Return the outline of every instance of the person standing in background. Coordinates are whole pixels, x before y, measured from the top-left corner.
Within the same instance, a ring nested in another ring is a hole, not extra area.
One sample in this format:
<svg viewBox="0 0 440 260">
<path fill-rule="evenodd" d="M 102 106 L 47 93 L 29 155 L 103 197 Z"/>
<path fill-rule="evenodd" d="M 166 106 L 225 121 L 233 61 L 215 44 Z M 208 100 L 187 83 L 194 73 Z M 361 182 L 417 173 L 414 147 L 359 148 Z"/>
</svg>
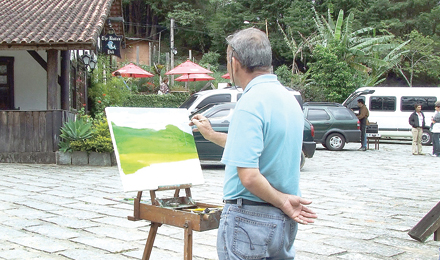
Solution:
<svg viewBox="0 0 440 260">
<path fill-rule="evenodd" d="M 435 113 L 433 117 L 432 118 L 432 128 L 431 126 L 433 149 L 432 156 L 439 157 L 440 157 L 440 101 L 435 102 Z"/>
<path fill-rule="evenodd" d="M 165 94 L 169 94 L 170 88 L 169 90 L 168 82 L 168 78 L 164 78 L 163 82 L 160 84 L 160 88 L 158 94 L 162 95 Z"/>
<path fill-rule="evenodd" d="M 412 127 L 412 154 L 415 155 L 424 155 L 424 153 L 422 153 L 422 147 L 421 140 L 423 132 L 423 129 L 425 125 L 425 117 L 423 113 L 422 111 L 421 113 L 422 107 L 420 104 L 415 104 L 414 107 L 415 107 L 415 111 L 410 115 L 409 119 L 409 123 Z"/>
<path fill-rule="evenodd" d="M 359 118 L 361 133 L 361 147 L 357 150 L 366 151 L 367 147 L 367 140 L 366 131 L 366 127 L 368 124 L 369 111 L 367 107 L 365 106 L 365 102 L 363 99 L 359 99 L 357 100 L 359 109 L 359 113 L 357 116 L 358 120 Z"/>
</svg>

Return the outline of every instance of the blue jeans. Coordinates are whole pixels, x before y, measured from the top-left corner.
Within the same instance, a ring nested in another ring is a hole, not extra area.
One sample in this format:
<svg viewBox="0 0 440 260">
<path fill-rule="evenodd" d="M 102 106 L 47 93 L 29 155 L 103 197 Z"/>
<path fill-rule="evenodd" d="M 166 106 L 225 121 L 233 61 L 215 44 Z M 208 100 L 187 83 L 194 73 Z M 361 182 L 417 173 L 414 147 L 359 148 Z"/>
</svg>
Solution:
<svg viewBox="0 0 440 260">
<path fill-rule="evenodd" d="M 432 133 L 433 152 L 433 154 L 440 156 L 440 133 Z"/>
<path fill-rule="evenodd" d="M 295 251 L 293 244 L 298 228 L 298 223 L 291 219 L 278 208 L 270 206 L 258 206 L 227 204 L 223 209 L 218 230 L 217 245 L 217 249 L 219 260 L 256 259 L 294 259 L 295 255 Z"/>
</svg>

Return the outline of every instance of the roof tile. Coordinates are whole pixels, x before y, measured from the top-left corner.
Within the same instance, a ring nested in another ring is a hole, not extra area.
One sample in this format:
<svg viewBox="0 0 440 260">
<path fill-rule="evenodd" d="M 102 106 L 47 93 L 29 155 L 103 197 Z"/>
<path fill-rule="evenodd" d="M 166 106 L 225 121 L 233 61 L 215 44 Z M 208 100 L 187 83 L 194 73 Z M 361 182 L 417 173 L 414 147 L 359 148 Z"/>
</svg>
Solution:
<svg viewBox="0 0 440 260">
<path fill-rule="evenodd" d="M 0 45 L 12 45 L 17 44 L 36 45 L 84 43 L 94 46 L 109 14 L 113 0 L 16 0 L 12 1 L 8 0 L 0 0 L 0 33 Z"/>
</svg>

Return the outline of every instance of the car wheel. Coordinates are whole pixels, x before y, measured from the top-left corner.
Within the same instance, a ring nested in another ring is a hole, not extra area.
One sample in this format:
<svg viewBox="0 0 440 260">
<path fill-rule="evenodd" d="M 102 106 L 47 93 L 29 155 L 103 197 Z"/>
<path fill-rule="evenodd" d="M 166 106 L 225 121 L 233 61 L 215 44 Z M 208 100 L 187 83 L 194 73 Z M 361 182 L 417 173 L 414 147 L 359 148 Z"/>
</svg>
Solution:
<svg viewBox="0 0 440 260">
<path fill-rule="evenodd" d="M 301 158 L 300 165 L 300 169 L 302 169 L 305 163 L 305 156 L 304 152 L 301 152 Z"/>
<path fill-rule="evenodd" d="M 428 145 L 432 143 L 432 134 L 428 129 L 424 129 L 422 135 L 421 141 L 422 145 Z"/>
<path fill-rule="evenodd" d="M 326 146 L 325 147 L 330 150 L 333 151 L 337 151 L 342 150 L 345 145 L 345 140 L 343 136 L 341 134 L 337 133 L 333 133 L 329 135 L 328 135 L 325 142 Z"/>
</svg>

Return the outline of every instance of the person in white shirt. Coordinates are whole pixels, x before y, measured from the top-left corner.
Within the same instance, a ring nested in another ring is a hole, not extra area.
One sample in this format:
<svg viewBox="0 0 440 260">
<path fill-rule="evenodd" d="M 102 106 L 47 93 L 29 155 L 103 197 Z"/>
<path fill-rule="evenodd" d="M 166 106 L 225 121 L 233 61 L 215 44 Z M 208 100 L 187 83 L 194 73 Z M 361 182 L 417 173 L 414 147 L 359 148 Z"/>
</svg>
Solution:
<svg viewBox="0 0 440 260">
<path fill-rule="evenodd" d="M 422 107 L 420 104 L 415 104 L 414 107 L 415 107 L 415 111 L 410 115 L 409 119 L 409 123 L 412 127 L 412 154 L 415 155 L 424 155 L 424 153 L 422 153 L 422 146 L 421 142 L 423 131 L 423 129 L 425 125 L 425 117 L 423 113 L 422 111 L 421 113 Z"/>
<path fill-rule="evenodd" d="M 433 117 L 432 118 L 432 129 L 431 127 L 432 137 L 433 149 L 432 156 L 439 157 L 440 157 L 440 101 L 435 102 L 435 113 Z"/>
</svg>

